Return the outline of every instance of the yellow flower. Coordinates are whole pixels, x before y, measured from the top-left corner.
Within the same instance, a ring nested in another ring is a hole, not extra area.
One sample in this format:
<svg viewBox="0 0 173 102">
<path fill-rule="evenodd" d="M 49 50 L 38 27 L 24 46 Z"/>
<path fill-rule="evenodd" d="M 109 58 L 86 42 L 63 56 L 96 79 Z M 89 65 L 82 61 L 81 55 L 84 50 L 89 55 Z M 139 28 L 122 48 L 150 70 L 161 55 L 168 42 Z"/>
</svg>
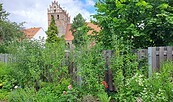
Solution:
<svg viewBox="0 0 173 102">
<path fill-rule="evenodd" d="M 0 84 L 0 86 L 3 86 L 3 84 Z"/>
</svg>

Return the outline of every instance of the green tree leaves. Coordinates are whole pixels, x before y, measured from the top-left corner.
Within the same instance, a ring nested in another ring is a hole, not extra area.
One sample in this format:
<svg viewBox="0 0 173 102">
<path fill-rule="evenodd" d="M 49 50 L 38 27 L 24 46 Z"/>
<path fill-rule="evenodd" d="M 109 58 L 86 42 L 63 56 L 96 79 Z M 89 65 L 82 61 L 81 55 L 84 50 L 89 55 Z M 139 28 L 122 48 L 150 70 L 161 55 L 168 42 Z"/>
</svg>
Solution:
<svg viewBox="0 0 173 102">
<path fill-rule="evenodd" d="M 97 38 L 97 41 L 101 43 L 105 48 L 109 48 L 109 49 L 113 47 L 111 44 L 114 39 L 112 38 L 115 34 L 119 39 L 122 38 L 126 41 L 128 40 L 132 42 L 134 48 L 144 48 L 150 46 L 162 46 L 171 45 L 173 42 L 172 38 L 173 36 L 173 27 L 172 23 L 173 17 L 173 8 L 170 4 L 171 2 L 167 0 L 115 0 L 101 0 L 96 3 L 95 7 L 97 8 L 97 12 L 98 13 L 93 16 L 96 20 L 96 24 L 98 24 L 102 29 Z"/>
<path fill-rule="evenodd" d="M 10 42 L 18 40 L 21 38 L 25 37 L 24 36 L 23 32 L 21 32 L 22 28 L 20 28 L 24 25 L 22 24 L 24 23 L 18 24 L 14 22 L 10 22 L 7 18 L 8 14 L 4 9 L 3 11 L 3 7 L 1 3 L 0 5 L 0 53 L 6 53 L 6 48 L 5 48 Z"/>
<path fill-rule="evenodd" d="M 50 26 L 49 24 L 48 31 L 46 32 L 48 36 L 49 37 L 45 40 L 49 43 L 56 43 L 57 41 L 57 43 L 62 39 L 57 37 L 59 36 L 57 36 L 59 32 L 58 33 L 58 29 L 55 23 L 54 15 L 53 17 L 52 15 Z"/>
<path fill-rule="evenodd" d="M 71 24 L 71 29 L 69 30 L 71 30 L 74 37 L 73 43 L 75 46 L 79 46 L 84 44 L 86 40 L 86 38 L 85 38 L 88 31 L 88 28 L 86 24 L 85 20 L 80 13 L 74 18 L 72 25 Z"/>
</svg>

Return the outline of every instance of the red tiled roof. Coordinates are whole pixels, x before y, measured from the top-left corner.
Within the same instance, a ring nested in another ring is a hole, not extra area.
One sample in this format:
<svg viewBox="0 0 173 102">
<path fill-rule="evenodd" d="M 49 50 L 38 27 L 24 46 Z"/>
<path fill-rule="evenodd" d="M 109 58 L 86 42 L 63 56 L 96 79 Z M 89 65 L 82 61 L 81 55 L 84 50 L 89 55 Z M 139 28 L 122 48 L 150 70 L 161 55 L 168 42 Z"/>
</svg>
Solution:
<svg viewBox="0 0 173 102">
<path fill-rule="evenodd" d="M 94 31 L 99 32 L 101 30 L 100 27 L 99 27 L 96 25 L 90 22 L 88 22 L 87 25 L 88 26 L 92 28 L 94 30 L 90 30 L 88 33 L 90 36 L 93 32 Z"/>
<path fill-rule="evenodd" d="M 66 29 L 66 33 L 64 39 L 67 40 L 73 40 L 74 39 L 74 35 L 73 37 L 71 30 L 70 32 L 71 24 L 68 24 Z M 87 33 L 90 35 L 94 32 L 93 31 L 99 32 L 101 30 L 100 27 L 99 27 L 96 25 L 90 22 L 87 22 L 87 26 L 91 27 L 93 30 L 91 30 Z"/>
<path fill-rule="evenodd" d="M 40 27 L 38 28 L 34 28 L 24 29 L 23 31 L 26 37 L 30 39 L 34 37 L 33 36 L 42 28 Z"/>
</svg>

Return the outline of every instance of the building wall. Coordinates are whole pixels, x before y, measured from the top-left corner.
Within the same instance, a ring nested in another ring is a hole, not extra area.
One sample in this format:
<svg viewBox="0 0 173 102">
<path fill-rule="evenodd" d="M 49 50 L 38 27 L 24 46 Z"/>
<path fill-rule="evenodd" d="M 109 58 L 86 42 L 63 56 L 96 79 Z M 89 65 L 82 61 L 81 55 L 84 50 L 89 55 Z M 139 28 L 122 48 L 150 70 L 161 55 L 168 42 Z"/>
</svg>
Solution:
<svg viewBox="0 0 173 102">
<path fill-rule="evenodd" d="M 47 35 L 43 29 L 41 28 L 33 37 L 31 40 L 41 40 L 46 41 L 47 37 Z"/>
<path fill-rule="evenodd" d="M 59 33 L 58 36 L 61 37 L 63 35 L 65 35 L 66 31 L 67 24 L 70 23 L 70 18 L 66 11 L 62 9 L 60 5 L 59 6 L 58 2 L 55 1 L 53 2 L 52 3 L 48 9 L 48 25 L 50 25 L 51 20 L 51 16 L 54 16 L 56 25 L 58 29 Z"/>
</svg>

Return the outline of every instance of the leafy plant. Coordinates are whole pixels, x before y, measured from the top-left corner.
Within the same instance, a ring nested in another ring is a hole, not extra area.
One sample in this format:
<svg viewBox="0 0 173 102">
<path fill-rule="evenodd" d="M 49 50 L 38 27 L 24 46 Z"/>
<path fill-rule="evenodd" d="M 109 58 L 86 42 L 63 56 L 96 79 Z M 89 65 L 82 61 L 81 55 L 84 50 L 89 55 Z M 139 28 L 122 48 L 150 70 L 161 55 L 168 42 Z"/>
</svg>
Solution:
<svg viewBox="0 0 173 102">
<path fill-rule="evenodd" d="M 110 102 L 111 98 L 111 96 L 108 96 L 106 92 L 102 93 L 100 93 L 99 92 L 98 97 L 101 102 Z"/>
<path fill-rule="evenodd" d="M 78 82 L 80 84 L 78 84 L 82 90 L 86 90 L 84 92 L 84 95 L 87 95 L 89 92 L 92 96 L 93 95 L 97 93 L 98 93 L 101 88 L 101 83 L 104 79 L 104 75 L 105 67 L 104 69 L 105 62 L 104 64 L 105 60 L 103 58 L 101 50 L 99 45 L 94 46 L 93 48 L 89 48 L 88 45 L 84 45 L 86 46 L 81 47 L 81 49 L 76 51 L 76 55 L 80 55 L 81 56 L 76 56 L 76 58 L 74 59 L 77 65 L 76 64 L 77 70 L 77 72 L 80 79 Z"/>
<path fill-rule="evenodd" d="M 71 29 L 70 29 L 74 37 L 73 44 L 77 47 L 84 45 L 84 44 L 86 41 L 85 35 L 86 36 L 89 29 L 87 27 L 85 20 L 80 13 L 75 17 L 74 16 L 73 22 L 71 26 Z"/>
<path fill-rule="evenodd" d="M 129 40 L 132 42 L 134 48 L 145 48 L 149 46 L 157 46 L 172 45 L 173 39 L 169 39 L 173 37 L 172 32 L 173 27 L 172 10 L 173 12 L 172 6 L 170 1 L 164 0 L 130 0 L 99 0 L 95 5 L 97 12 L 93 17 L 95 18 L 94 22 L 100 26 L 102 28 L 100 32 L 96 37 L 98 42 L 100 42 L 104 47 L 109 49 L 113 47 L 112 44 L 114 34 L 115 35 L 117 35 L 119 39 L 123 38 L 124 41 Z"/>
<path fill-rule="evenodd" d="M 70 84 L 68 87 L 68 90 L 63 92 L 63 93 L 59 99 L 60 102 L 78 102 L 79 101 L 78 97 L 78 93 L 76 89 L 75 91 L 75 87 L 74 89 Z"/>
<path fill-rule="evenodd" d="M 6 90 L 2 89 L 0 89 L 0 94 L 1 92 L 0 96 L 0 100 L 5 100 L 3 101 L 8 100 L 8 96 L 10 92 Z"/>
<path fill-rule="evenodd" d="M 60 40 L 59 44 L 55 43 L 52 44 L 48 43 L 45 45 L 41 45 L 43 44 L 38 41 L 31 41 L 23 40 L 22 42 L 16 43 L 12 43 L 10 48 L 9 49 L 14 59 L 14 62 L 11 63 L 14 70 L 13 74 L 14 73 L 18 74 L 15 77 L 18 82 L 20 86 L 24 87 L 28 86 L 29 87 L 33 86 L 37 89 L 39 89 L 40 85 L 40 82 L 61 82 L 61 79 L 66 78 L 68 78 L 68 70 L 66 65 L 64 63 L 63 65 L 64 54 L 65 56 L 64 48 L 65 50 L 65 45 L 63 41 L 61 42 Z"/>
</svg>

